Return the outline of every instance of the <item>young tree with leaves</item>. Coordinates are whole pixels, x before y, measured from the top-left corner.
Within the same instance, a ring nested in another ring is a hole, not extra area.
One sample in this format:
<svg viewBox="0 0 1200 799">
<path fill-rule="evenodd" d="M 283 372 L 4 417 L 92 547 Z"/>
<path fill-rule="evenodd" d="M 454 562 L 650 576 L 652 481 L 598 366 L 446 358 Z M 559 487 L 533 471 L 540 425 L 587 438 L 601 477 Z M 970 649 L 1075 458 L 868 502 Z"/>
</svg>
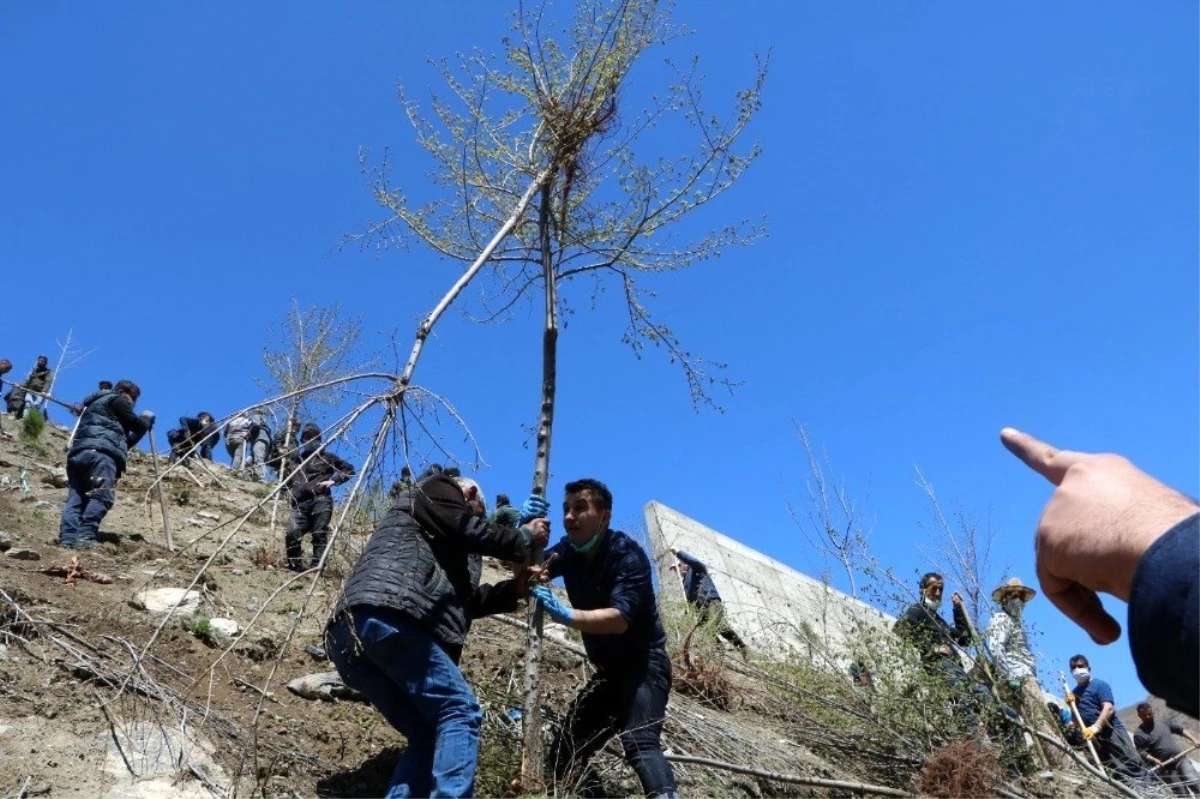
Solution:
<svg viewBox="0 0 1200 799">
<path fill-rule="evenodd" d="M 611 282 L 617 285 L 629 321 L 622 339 L 640 355 L 646 344 L 660 345 L 682 370 L 695 404 L 716 405 L 710 389 L 729 385 L 721 369 L 686 350 L 670 328 L 652 315 L 641 279 L 717 257 L 724 249 L 751 243 L 762 235 L 763 227 L 743 219 L 684 242 L 673 239 L 675 228 L 730 189 L 759 154 L 756 144 L 738 150 L 738 142 L 759 107 L 766 66 L 760 64 L 751 87 L 738 93 L 728 117 L 713 116 L 702 104 L 697 61 L 676 72 L 676 80 L 637 114 L 620 115 L 633 67 L 642 55 L 682 33 L 670 23 L 670 5 L 652 0 L 582 0 L 570 21 L 559 32 L 549 4 L 519 5 L 502 60 L 479 52 L 463 58 L 460 70 L 441 68 L 451 95 L 433 98 L 430 117 L 401 94 L 419 142 L 434 159 L 433 179 L 440 193 L 420 206 L 392 184 L 387 161 L 370 169 L 377 199 L 390 213 L 363 234 L 362 242 L 416 241 L 448 261 L 477 264 L 483 250 L 492 279 L 483 294 L 484 321 L 499 321 L 541 288 L 543 313 L 543 367 L 532 492 L 544 495 L 549 475 L 555 404 L 559 318 L 572 307 L 564 285 L 589 277 L 592 302 Z M 524 785 L 535 790 L 541 775 L 538 689 L 539 615 L 534 607 L 526 679 Z M 640 161 L 636 154 L 653 128 L 680 121 L 695 135 L 694 149 Z"/>
</svg>

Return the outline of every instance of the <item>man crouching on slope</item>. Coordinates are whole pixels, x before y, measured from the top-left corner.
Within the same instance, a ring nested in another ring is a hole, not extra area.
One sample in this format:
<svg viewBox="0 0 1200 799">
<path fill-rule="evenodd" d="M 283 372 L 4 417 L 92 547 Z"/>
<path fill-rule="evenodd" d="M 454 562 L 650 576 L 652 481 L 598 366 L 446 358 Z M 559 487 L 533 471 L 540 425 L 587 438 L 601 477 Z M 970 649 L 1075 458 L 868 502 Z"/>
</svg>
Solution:
<svg viewBox="0 0 1200 799">
<path fill-rule="evenodd" d="M 524 504 L 521 528 L 487 524 L 483 493 L 472 479 L 435 474 L 400 493 L 370 538 L 342 593 L 326 630 L 327 652 L 345 683 L 365 694 L 391 725 L 406 737 L 408 744 L 392 775 L 386 797 L 462 797 L 473 795 L 482 712 L 457 663 L 473 618 L 516 609 L 518 597 L 528 593 L 528 574 L 493 585 L 478 586 L 482 554 L 508 561 L 524 560 L 530 545 L 544 546 L 548 539 L 547 503 L 538 496 Z"/>
</svg>

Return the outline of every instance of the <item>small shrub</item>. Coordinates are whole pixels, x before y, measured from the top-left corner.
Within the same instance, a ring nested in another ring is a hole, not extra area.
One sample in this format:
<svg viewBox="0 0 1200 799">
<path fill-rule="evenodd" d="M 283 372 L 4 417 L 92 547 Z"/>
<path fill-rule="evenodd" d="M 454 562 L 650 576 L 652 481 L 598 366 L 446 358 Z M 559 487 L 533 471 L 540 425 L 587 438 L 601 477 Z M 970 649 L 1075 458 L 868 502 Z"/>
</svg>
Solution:
<svg viewBox="0 0 1200 799">
<path fill-rule="evenodd" d="M 250 556 L 251 561 L 255 568 L 262 570 L 275 569 L 280 568 L 282 561 L 282 552 L 279 547 L 266 544 L 260 544 L 251 551 Z"/>
<path fill-rule="evenodd" d="M 46 421 L 45 417 L 40 410 L 33 408 L 26 411 L 21 421 L 22 425 L 21 436 L 23 440 L 32 443 L 40 441 L 46 426 Z"/>
<path fill-rule="evenodd" d="M 190 491 L 185 488 L 174 493 L 174 502 L 180 506 L 185 506 L 189 504 L 190 500 Z"/>
<path fill-rule="evenodd" d="M 913 789 L 919 796 L 940 797 L 990 797 L 996 795 L 995 785 L 1004 783 L 1003 776 L 995 748 L 973 736 L 955 739 L 934 752 L 925 762 L 912 782 Z"/>
<path fill-rule="evenodd" d="M 189 632 L 198 639 L 208 644 L 212 644 L 216 634 L 209 619 L 203 618 L 195 621 L 189 629 Z"/>
</svg>

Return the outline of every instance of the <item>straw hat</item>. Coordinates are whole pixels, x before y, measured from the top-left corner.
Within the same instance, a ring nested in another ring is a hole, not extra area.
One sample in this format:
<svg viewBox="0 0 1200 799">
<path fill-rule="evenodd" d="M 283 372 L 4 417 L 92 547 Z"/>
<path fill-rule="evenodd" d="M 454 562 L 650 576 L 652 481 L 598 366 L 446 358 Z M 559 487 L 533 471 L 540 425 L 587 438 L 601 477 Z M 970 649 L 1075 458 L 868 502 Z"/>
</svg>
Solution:
<svg viewBox="0 0 1200 799">
<path fill-rule="evenodd" d="M 1022 584 L 1019 578 L 1013 577 L 1005 584 L 995 590 L 992 595 L 993 602 L 1002 602 L 1006 596 L 1019 593 L 1023 601 L 1027 602 L 1036 596 L 1036 590 Z"/>
</svg>

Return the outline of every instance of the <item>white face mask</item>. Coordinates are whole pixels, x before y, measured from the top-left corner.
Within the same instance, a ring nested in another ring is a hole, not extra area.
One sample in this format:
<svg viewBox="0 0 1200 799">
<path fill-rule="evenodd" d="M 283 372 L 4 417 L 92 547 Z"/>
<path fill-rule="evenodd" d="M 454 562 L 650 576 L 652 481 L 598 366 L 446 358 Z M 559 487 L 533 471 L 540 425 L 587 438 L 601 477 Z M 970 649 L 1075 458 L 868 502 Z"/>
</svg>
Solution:
<svg viewBox="0 0 1200 799">
<path fill-rule="evenodd" d="M 1086 667 L 1078 667 L 1072 670 L 1072 674 L 1076 680 L 1078 684 L 1082 684 L 1087 683 L 1090 679 L 1090 669 Z"/>
<path fill-rule="evenodd" d="M 1004 610 L 1012 616 L 1018 616 L 1024 608 L 1024 601 L 1018 598 L 1014 598 L 1006 601 L 1003 605 Z"/>
<path fill-rule="evenodd" d="M 922 600 L 926 608 L 932 611 L 937 611 L 940 607 L 941 603 L 941 599 L 927 596 Z"/>
</svg>

